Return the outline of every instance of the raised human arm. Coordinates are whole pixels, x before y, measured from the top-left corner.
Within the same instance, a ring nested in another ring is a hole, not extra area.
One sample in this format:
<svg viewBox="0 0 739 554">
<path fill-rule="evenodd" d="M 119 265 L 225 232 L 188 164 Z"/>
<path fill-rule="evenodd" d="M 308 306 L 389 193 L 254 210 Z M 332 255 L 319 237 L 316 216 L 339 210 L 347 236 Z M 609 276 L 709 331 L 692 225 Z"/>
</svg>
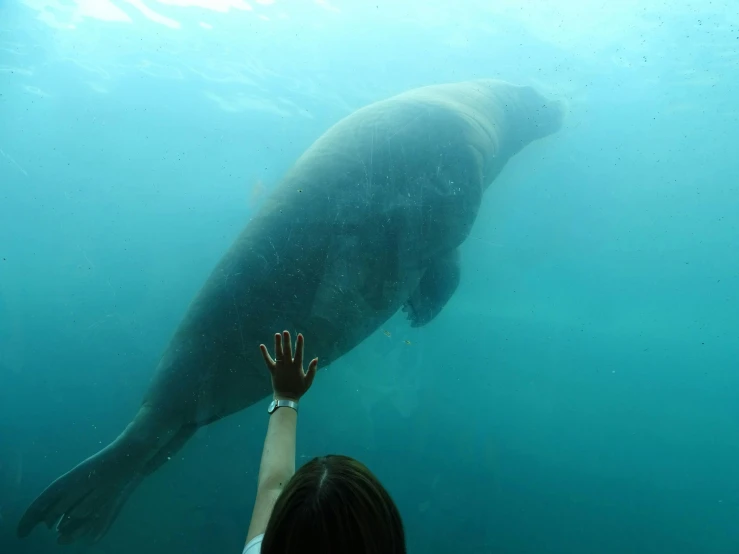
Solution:
<svg viewBox="0 0 739 554">
<path fill-rule="evenodd" d="M 247 543 L 257 536 L 264 533 L 276 501 L 285 485 L 295 472 L 297 413 L 297 402 L 310 387 L 314 379 L 317 367 L 317 358 L 311 361 L 307 372 L 302 371 L 304 340 L 301 334 L 297 336 L 295 357 L 293 359 L 290 335 L 285 330 L 282 335 L 275 334 L 275 360 L 272 359 L 264 345 L 259 346 L 271 375 L 275 401 L 289 401 L 295 403 L 295 409 L 288 407 L 272 408 L 261 459 L 255 503 L 246 539 Z"/>
</svg>

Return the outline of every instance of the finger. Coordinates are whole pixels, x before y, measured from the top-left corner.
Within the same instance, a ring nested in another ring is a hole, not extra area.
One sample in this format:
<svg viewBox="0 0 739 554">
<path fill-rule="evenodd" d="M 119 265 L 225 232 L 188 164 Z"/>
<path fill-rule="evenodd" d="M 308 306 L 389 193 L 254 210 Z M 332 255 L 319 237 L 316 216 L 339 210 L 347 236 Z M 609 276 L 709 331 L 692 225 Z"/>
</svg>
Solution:
<svg viewBox="0 0 739 554">
<path fill-rule="evenodd" d="M 260 350 L 264 359 L 266 365 L 267 365 L 268 369 L 272 370 L 275 364 L 275 362 L 270 355 L 265 345 L 264 344 L 260 344 Z"/>
<path fill-rule="evenodd" d="M 302 369 L 303 360 L 304 352 L 304 340 L 303 335 L 299 333 L 296 340 L 295 363 L 296 366 Z"/>
<path fill-rule="evenodd" d="M 292 353 L 292 348 L 291 339 L 289 331 L 285 330 L 283 333 L 283 352 L 288 362 L 292 362 L 293 358 Z"/>
<path fill-rule="evenodd" d="M 282 337 L 279 333 L 275 333 L 275 362 L 279 362 L 284 359 L 282 341 Z"/>
<path fill-rule="evenodd" d="M 311 386 L 315 377 L 317 370 L 318 358 L 314 358 L 310 363 L 307 372 L 305 376 L 305 390 L 308 390 Z"/>
</svg>

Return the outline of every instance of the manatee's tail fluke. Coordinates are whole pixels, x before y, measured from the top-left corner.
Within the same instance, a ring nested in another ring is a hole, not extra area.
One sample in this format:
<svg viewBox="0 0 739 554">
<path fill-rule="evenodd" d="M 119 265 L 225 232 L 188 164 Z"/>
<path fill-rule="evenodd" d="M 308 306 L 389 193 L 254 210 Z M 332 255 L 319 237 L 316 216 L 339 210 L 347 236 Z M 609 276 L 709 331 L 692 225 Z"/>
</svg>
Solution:
<svg viewBox="0 0 739 554">
<path fill-rule="evenodd" d="M 144 464 L 139 460 L 131 460 L 116 441 L 57 479 L 42 492 L 25 512 L 18 525 L 17 532 L 19 537 L 26 537 L 38 523 L 44 522 L 48 528 L 54 527 L 58 534 L 58 543 L 67 544 L 86 536 L 94 543 L 105 534 L 117 516 L 128 497 L 142 479 L 140 469 Z"/>
<path fill-rule="evenodd" d="M 58 544 L 69 544 L 84 538 L 94 543 L 101 539 L 111 527 L 128 498 L 144 478 L 166 462 L 173 454 L 183 446 L 197 429 L 188 425 L 173 433 L 165 433 L 165 439 L 152 442 L 137 440 L 125 432 L 112 443 L 51 483 L 28 508 L 18 524 L 17 533 L 20 538 L 26 537 L 40 522 L 56 530 Z"/>
</svg>

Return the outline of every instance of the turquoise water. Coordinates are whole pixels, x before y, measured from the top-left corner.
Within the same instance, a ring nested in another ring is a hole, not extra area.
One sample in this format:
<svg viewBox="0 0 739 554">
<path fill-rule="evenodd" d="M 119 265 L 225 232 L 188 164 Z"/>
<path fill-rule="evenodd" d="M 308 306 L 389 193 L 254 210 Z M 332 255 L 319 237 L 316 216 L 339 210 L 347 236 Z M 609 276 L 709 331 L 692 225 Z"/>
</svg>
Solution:
<svg viewBox="0 0 739 554">
<path fill-rule="evenodd" d="M 426 327 L 412 330 L 400 313 L 355 350 L 319 374 L 301 409 L 298 448 L 300 460 L 331 451 L 359 457 L 383 480 L 402 510 L 410 552 L 603 553 L 733 553 L 739 549 L 739 423 L 739 297 L 739 106 L 739 7 L 727 1 L 700 5 L 688 2 L 466 2 L 430 7 L 423 2 L 187 2 L 53 2 L 29 0 L 0 7 L 0 553 L 54 552 L 54 535 L 41 528 L 22 541 L 15 537 L 16 521 L 47 484 L 113 439 L 134 415 L 162 350 L 192 298 L 242 227 L 297 157 L 332 124 L 360 107 L 417 86 L 486 77 L 528 84 L 568 104 L 563 130 L 522 150 L 487 191 L 478 219 L 462 250 L 462 284 L 441 315 Z M 132 496 L 109 534 L 95 546 L 72 545 L 68 552 L 209 554 L 241 551 L 251 510 L 266 419 L 264 402 L 206 428 Z"/>
</svg>

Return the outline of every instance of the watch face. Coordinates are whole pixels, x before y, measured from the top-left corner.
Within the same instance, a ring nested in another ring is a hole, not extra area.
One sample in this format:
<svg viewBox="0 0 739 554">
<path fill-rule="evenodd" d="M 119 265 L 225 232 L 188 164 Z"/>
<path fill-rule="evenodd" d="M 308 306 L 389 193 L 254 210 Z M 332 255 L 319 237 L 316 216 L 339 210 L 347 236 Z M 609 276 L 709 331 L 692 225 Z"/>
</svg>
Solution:
<svg viewBox="0 0 739 554">
<path fill-rule="evenodd" d="M 268 413 L 272 413 L 275 410 L 276 406 L 276 402 L 274 399 L 269 405 L 268 409 Z"/>
</svg>

